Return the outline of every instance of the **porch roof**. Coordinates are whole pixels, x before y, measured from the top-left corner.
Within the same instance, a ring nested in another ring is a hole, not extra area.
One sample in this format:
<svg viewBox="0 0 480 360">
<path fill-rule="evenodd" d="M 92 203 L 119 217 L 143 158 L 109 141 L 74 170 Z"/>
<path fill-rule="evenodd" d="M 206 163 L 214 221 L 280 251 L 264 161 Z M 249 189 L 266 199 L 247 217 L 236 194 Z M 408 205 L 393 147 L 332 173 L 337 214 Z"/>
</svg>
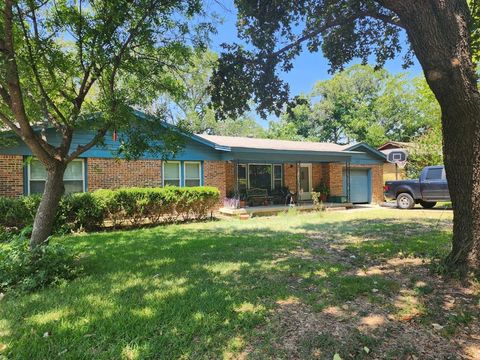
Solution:
<svg viewBox="0 0 480 360">
<path fill-rule="evenodd" d="M 286 163 L 295 162 L 341 162 L 350 161 L 353 156 L 362 153 L 357 151 L 349 151 L 346 146 L 323 142 L 295 141 L 226 136 L 208 135 L 201 134 L 203 135 L 195 135 L 213 144 L 217 150 L 222 150 L 222 160 L 236 160 L 246 162 L 282 162 Z"/>
<path fill-rule="evenodd" d="M 295 141 L 257 138 L 245 137 L 223 136 L 202 134 L 197 136 L 216 144 L 221 147 L 239 150 L 242 149 L 270 150 L 293 151 L 324 152 L 344 152 L 347 146 L 324 142 Z"/>
</svg>

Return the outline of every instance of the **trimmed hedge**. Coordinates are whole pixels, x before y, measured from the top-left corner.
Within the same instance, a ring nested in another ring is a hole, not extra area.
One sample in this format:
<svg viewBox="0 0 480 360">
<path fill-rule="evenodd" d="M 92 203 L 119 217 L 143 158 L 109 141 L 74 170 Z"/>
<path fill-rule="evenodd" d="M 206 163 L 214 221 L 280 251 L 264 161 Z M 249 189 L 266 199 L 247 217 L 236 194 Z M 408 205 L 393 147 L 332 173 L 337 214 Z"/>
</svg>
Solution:
<svg viewBox="0 0 480 360">
<path fill-rule="evenodd" d="M 81 230 L 90 231 L 104 227 L 106 222 L 115 227 L 122 225 L 130 225 L 137 226 L 147 222 L 153 224 L 193 219 L 205 219 L 219 201 L 219 190 L 213 187 L 188 187 L 182 188 L 169 186 L 162 188 L 123 188 L 115 190 L 98 190 L 92 193 L 78 193 L 62 197 L 56 217 L 54 229 L 55 234 Z M 19 198 L 10 198 L 0 197 L 0 229 L 4 228 L 14 232 L 32 224 L 41 196 L 27 196 Z"/>
<path fill-rule="evenodd" d="M 151 223 L 155 224 L 167 221 L 168 222 L 176 221 L 180 219 L 184 220 L 195 219 L 205 219 L 219 201 L 219 190 L 213 187 L 188 187 L 182 188 L 169 186 L 162 188 L 126 188 L 115 190 L 99 190 L 92 193 L 104 210 L 104 220 L 109 220 L 114 227 L 127 221 L 132 225 L 137 226 L 141 224 L 147 220 Z"/>
</svg>

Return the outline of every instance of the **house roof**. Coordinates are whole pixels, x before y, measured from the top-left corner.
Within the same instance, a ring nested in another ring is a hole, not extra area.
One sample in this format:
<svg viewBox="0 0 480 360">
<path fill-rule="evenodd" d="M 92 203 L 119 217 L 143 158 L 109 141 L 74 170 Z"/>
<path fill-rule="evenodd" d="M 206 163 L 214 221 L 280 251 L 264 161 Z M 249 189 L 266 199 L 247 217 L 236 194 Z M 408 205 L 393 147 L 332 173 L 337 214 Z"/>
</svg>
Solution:
<svg viewBox="0 0 480 360">
<path fill-rule="evenodd" d="M 283 140 L 267 139 L 244 137 L 209 135 L 200 134 L 196 136 L 222 147 L 237 148 L 245 148 L 263 150 L 275 150 L 298 151 L 329 152 L 344 152 L 346 146 L 323 142 L 295 141 Z"/>
<path fill-rule="evenodd" d="M 412 146 L 412 143 L 410 142 L 389 141 L 388 141 L 379 147 L 377 149 L 381 151 L 383 150 L 403 148 L 408 148 Z"/>
<path fill-rule="evenodd" d="M 366 143 L 365 142 L 361 142 L 353 145 L 347 145 L 343 146 L 345 151 L 367 151 L 371 153 L 384 160 L 386 160 L 386 156 L 384 152 L 378 150 L 372 147 Z"/>
</svg>

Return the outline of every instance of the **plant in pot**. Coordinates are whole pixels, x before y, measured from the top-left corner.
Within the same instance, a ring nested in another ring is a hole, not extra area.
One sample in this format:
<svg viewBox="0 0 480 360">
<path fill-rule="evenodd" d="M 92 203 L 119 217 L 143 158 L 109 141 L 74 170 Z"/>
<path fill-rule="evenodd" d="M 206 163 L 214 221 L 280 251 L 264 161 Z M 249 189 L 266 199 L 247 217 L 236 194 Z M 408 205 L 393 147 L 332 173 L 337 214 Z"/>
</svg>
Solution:
<svg viewBox="0 0 480 360">
<path fill-rule="evenodd" d="M 247 205 L 247 198 L 246 193 L 242 193 L 242 192 L 238 194 L 239 198 L 239 207 L 242 208 L 246 207 Z"/>
<path fill-rule="evenodd" d="M 315 193 L 316 192 L 320 194 L 320 201 L 325 202 L 326 202 L 328 197 L 330 194 L 330 190 L 328 186 L 325 182 L 322 181 L 315 189 Z"/>
</svg>

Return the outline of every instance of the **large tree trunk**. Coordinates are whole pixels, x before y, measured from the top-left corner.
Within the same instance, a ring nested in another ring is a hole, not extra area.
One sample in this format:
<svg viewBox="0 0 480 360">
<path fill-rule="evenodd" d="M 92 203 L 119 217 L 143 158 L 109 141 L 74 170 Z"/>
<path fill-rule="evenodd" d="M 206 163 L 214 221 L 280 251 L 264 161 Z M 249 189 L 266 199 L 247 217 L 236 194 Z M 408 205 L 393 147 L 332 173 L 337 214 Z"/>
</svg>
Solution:
<svg viewBox="0 0 480 360">
<path fill-rule="evenodd" d="M 44 192 L 34 220 L 32 235 L 30 241 L 30 248 L 34 248 L 40 245 L 45 244 L 48 238 L 52 233 L 55 218 L 60 200 L 64 192 L 64 187 L 63 178 L 66 166 L 63 163 L 57 162 L 52 166 L 47 166 L 47 177 Z"/>
<path fill-rule="evenodd" d="M 469 273 L 480 273 L 480 101 L 475 68 L 472 62 L 469 39 L 469 30 L 470 14 L 465 0 L 424 0 L 420 1 L 414 0 L 399 1 L 393 0 L 378 0 L 385 6 L 389 8 L 397 14 L 406 30 L 415 53 L 422 66 L 427 82 L 434 93 L 442 109 L 443 148 L 446 171 L 454 212 L 453 246 L 447 262 L 451 269 L 465 275 Z"/>
</svg>

